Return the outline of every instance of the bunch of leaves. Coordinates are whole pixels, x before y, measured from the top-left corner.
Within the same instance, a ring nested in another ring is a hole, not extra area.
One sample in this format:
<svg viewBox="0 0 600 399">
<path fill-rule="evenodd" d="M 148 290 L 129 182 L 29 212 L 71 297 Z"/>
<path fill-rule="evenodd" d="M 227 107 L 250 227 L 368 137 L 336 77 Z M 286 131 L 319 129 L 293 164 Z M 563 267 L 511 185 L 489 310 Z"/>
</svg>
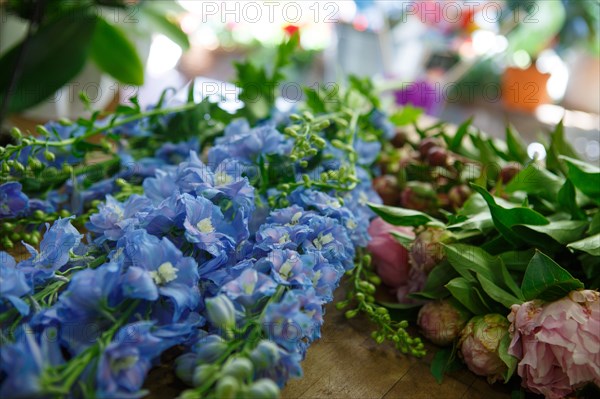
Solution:
<svg viewBox="0 0 600 399">
<path fill-rule="evenodd" d="M 505 149 L 501 150 L 490 141 L 479 141 L 479 145 L 493 156 L 512 162 L 522 162 L 520 171 L 506 184 L 501 180 L 494 181 L 482 174 L 476 182 L 492 183 L 491 191 L 476 183 L 470 183 L 474 193 L 455 213 L 446 212 L 443 219 L 416 210 L 372 205 L 373 210 L 390 224 L 415 227 L 428 226 L 447 229 L 452 238 L 445 245 L 445 259 L 431 271 L 422 291 L 410 295 L 415 299 L 432 300 L 450 297 L 475 316 L 493 313 L 508 314 L 511 305 L 535 299 L 553 301 L 565 296 L 572 290 L 584 288 L 596 289 L 600 287 L 600 168 L 575 158 L 575 153 L 565 140 L 562 122 L 550 136 L 547 148 L 548 157 L 545 165 L 536 160 L 528 160 L 523 141 L 514 130 L 508 128 Z M 507 352 L 508 342 L 500 345 L 501 357 L 508 365 L 507 382 L 514 371 L 515 361 Z M 454 363 L 450 352 L 446 351 L 438 356 L 436 367 L 444 370 Z M 398 242 L 410 248 L 411 242 L 400 237 Z"/>
</svg>

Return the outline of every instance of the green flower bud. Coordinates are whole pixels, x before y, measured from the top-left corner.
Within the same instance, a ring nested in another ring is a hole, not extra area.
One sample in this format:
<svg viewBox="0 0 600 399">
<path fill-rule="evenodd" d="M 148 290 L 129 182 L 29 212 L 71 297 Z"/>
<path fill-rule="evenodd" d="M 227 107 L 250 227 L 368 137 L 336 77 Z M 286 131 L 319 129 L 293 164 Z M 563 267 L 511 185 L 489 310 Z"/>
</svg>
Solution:
<svg viewBox="0 0 600 399">
<path fill-rule="evenodd" d="M 280 393 L 280 389 L 272 380 L 268 379 L 259 379 L 252 384 L 249 389 L 247 397 L 254 399 L 275 399 L 279 397 Z"/>
<path fill-rule="evenodd" d="M 223 366 L 222 370 L 222 374 L 231 376 L 237 378 L 238 381 L 243 381 L 251 376 L 253 372 L 253 364 L 248 358 L 240 357 L 231 359 Z"/>
<path fill-rule="evenodd" d="M 69 211 L 65 209 L 61 209 L 59 212 L 59 216 L 62 218 L 65 218 L 70 216 L 71 215 Z"/>
<path fill-rule="evenodd" d="M 194 370 L 192 380 L 193 386 L 197 387 L 202 385 L 206 381 L 214 375 L 219 369 L 214 365 L 198 365 Z"/>
<path fill-rule="evenodd" d="M 10 169 L 9 162 L 3 162 L 2 165 L 2 172 L 5 173 L 9 173 L 10 171 Z"/>
<path fill-rule="evenodd" d="M 206 299 L 206 308 L 209 321 L 216 327 L 228 330 L 232 329 L 235 325 L 235 309 L 233 303 L 224 295 L 219 295 L 212 298 Z"/>
<path fill-rule="evenodd" d="M 34 219 L 39 220 L 43 220 L 45 217 L 45 213 L 41 210 L 35 210 L 32 215 Z"/>
<path fill-rule="evenodd" d="M 36 128 L 37 133 L 43 136 L 49 136 L 50 134 L 50 132 L 42 125 L 37 125 Z"/>
<path fill-rule="evenodd" d="M 352 309 L 354 310 L 349 310 L 345 312 L 345 317 L 348 319 L 354 318 L 358 313 L 358 310 L 356 309 Z"/>
<path fill-rule="evenodd" d="M 13 127 L 11 130 L 11 135 L 14 139 L 18 141 L 19 140 L 22 138 L 22 134 L 20 130 L 16 127 Z"/>
<path fill-rule="evenodd" d="M 235 399 L 236 395 L 240 388 L 239 382 L 233 377 L 229 376 L 225 376 L 219 380 L 216 387 L 215 392 L 216 397 L 223 399 Z"/>
<path fill-rule="evenodd" d="M 48 151 L 45 151 L 44 154 L 45 159 L 50 162 L 53 162 L 55 160 L 55 156 L 52 152 Z"/>
</svg>

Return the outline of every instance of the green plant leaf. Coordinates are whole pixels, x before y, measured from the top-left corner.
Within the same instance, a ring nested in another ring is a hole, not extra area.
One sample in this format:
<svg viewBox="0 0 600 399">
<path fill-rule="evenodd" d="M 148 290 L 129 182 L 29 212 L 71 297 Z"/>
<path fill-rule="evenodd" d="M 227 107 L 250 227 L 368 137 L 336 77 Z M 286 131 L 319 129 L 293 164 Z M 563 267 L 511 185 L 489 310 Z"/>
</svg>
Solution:
<svg viewBox="0 0 600 399">
<path fill-rule="evenodd" d="M 511 338 L 510 334 L 506 333 L 501 340 L 499 344 L 498 350 L 498 354 L 500 358 L 507 367 L 507 371 L 504 375 L 504 383 L 506 384 L 510 379 L 514 373 L 516 369 L 519 359 L 509 354 L 508 351 L 509 345 L 510 347 Z"/>
<path fill-rule="evenodd" d="M 597 212 L 592 218 L 589 228 L 587 232 L 588 235 L 593 235 L 599 233 L 600 233 L 600 212 Z"/>
<path fill-rule="evenodd" d="M 563 184 L 564 180 L 547 170 L 540 167 L 532 163 L 519 172 L 504 188 L 507 193 L 513 193 L 519 191 L 523 191 L 529 194 L 539 195 L 541 197 L 555 202 L 557 195 Z"/>
<path fill-rule="evenodd" d="M 391 115 L 389 119 L 394 125 L 399 126 L 403 126 L 410 125 L 416 122 L 423 112 L 423 109 L 410 106 L 411 105 L 405 105 L 402 109 Z"/>
<path fill-rule="evenodd" d="M 557 125 L 555 129 L 550 136 L 551 142 L 547 152 L 546 167 L 551 170 L 558 172 L 561 172 L 566 175 L 566 170 L 560 159 L 560 155 L 565 156 L 575 159 L 579 159 L 579 158 L 576 152 L 566 140 L 564 136 L 564 124 L 562 119 Z"/>
<path fill-rule="evenodd" d="M 502 260 L 509 271 L 524 272 L 526 269 L 531 259 L 535 253 L 535 249 L 529 249 L 522 251 L 507 251 L 502 253 L 497 256 Z"/>
<path fill-rule="evenodd" d="M 600 204 L 600 168 L 588 163 L 583 162 L 576 159 L 564 156 L 560 156 L 559 158 L 565 161 L 568 167 L 568 177 L 577 188 L 592 200 L 598 204 Z"/>
<path fill-rule="evenodd" d="M 463 366 L 462 365 L 456 356 L 457 348 L 455 343 L 452 348 L 444 348 L 437 351 L 432 361 L 430 368 L 431 373 L 434 377 L 437 383 L 441 385 L 445 373 L 458 369 Z"/>
<path fill-rule="evenodd" d="M 530 159 L 527 153 L 527 146 L 526 144 L 520 135 L 512 125 L 508 125 L 506 128 L 506 143 L 508 148 L 508 152 L 512 159 L 513 160 L 520 163 L 524 163 Z"/>
<path fill-rule="evenodd" d="M 583 283 L 574 277 L 568 272 L 547 256 L 538 250 L 531 260 L 526 270 L 521 288 L 526 300 L 530 300 L 538 298 L 543 300 L 552 301 L 563 297 L 573 290 L 584 288 Z"/>
<path fill-rule="evenodd" d="M 401 233 L 397 231 L 391 231 L 390 234 L 404 247 L 409 250 L 411 246 L 415 239 L 415 236 L 407 235 Z"/>
<path fill-rule="evenodd" d="M 138 86 L 142 85 L 144 81 L 144 70 L 143 65 L 135 48 L 120 28 L 110 24 L 103 19 L 99 17 L 97 21 L 91 44 L 90 53 L 91 57 L 99 68 L 117 80 L 122 83 Z"/>
<path fill-rule="evenodd" d="M 507 269 L 502 260 L 498 257 L 492 256 L 482 249 L 478 247 L 462 244 L 450 244 L 444 246 L 448 261 L 461 276 L 471 282 L 477 282 L 476 276 L 481 275 L 494 284 L 513 293 L 510 294 L 519 298 L 523 298 L 521 291 Z"/>
<path fill-rule="evenodd" d="M 88 54 L 89 43 L 92 37 L 96 20 L 96 16 L 79 13 L 77 18 L 73 18 L 73 14 L 69 12 L 51 21 L 40 28 L 30 37 L 21 65 L 19 79 L 13 88 L 14 94 L 11 95 L 8 111 L 12 113 L 21 111 L 33 106 L 48 98 L 75 77 L 84 67 Z M 23 46 L 22 42 L 4 54 L 0 60 L 0 98 L 4 96 L 9 87 L 9 83 L 18 58 Z"/>
<path fill-rule="evenodd" d="M 369 203 L 368 206 L 378 215 L 387 222 L 393 225 L 400 226 L 416 226 L 427 225 L 431 226 L 444 227 L 444 223 L 422 212 L 414 210 Z"/>
<path fill-rule="evenodd" d="M 594 256 L 600 256 L 600 233 L 597 234 L 575 242 L 568 244 L 567 247 L 588 253 Z"/>
<path fill-rule="evenodd" d="M 451 293 L 444 287 L 448 282 L 454 278 L 458 277 L 458 274 L 448 261 L 443 261 L 433 268 L 427 277 L 427 279 L 422 291 L 409 294 L 409 297 L 416 299 L 437 299 L 446 297 Z"/>
<path fill-rule="evenodd" d="M 493 197 L 482 187 L 471 183 L 471 187 L 481 195 L 486 201 L 490 210 L 494 224 L 503 237 L 512 244 L 516 246 L 521 246 L 525 242 L 522 237 L 511 229 L 512 226 L 525 224 L 528 225 L 544 225 L 550 223 L 544 216 L 529 208 L 523 207 L 518 207 L 507 209 L 498 205 Z"/>
<path fill-rule="evenodd" d="M 448 282 L 445 286 L 450 292 L 455 299 L 459 301 L 462 305 L 472 313 L 477 315 L 489 313 L 491 311 L 490 307 L 486 304 L 477 288 L 476 284 L 470 282 L 465 277 L 457 277 Z"/>
<path fill-rule="evenodd" d="M 144 2 L 140 8 L 141 13 L 149 22 L 153 24 L 153 31 L 157 31 L 165 35 L 185 51 L 189 49 L 190 45 L 187 34 L 183 32 L 179 26 L 168 18 L 167 14 L 162 11 L 152 7 L 152 2 Z"/>
<path fill-rule="evenodd" d="M 520 304 L 524 302 L 515 296 L 499 287 L 494 283 L 482 274 L 477 274 L 477 278 L 484 292 L 497 302 L 501 303 L 504 307 L 509 308 L 514 304 Z"/>
<path fill-rule="evenodd" d="M 561 208 L 570 213 L 573 219 L 578 220 L 585 220 L 586 218 L 585 212 L 577 205 L 575 185 L 567 178 L 565 182 L 559 191 L 557 197 L 557 201 Z"/>
<path fill-rule="evenodd" d="M 473 116 L 460 125 L 457 129 L 456 132 L 452 138 L 449 147 L 450 151 L 455 151 L 460 148 L 464 137 L 468 131 L 473 121 Z"/>
<path fill-rule="evenodd" d="M 546 225 L 523 225 L 523 227 L 545 234 L 549 236 L 561 244 L 567 244 L 579 240 L 587 229 L 588 227 L 588 222 L 575 220 L 564 220 L 560 221 L 553 221 Z"/>
</svg>

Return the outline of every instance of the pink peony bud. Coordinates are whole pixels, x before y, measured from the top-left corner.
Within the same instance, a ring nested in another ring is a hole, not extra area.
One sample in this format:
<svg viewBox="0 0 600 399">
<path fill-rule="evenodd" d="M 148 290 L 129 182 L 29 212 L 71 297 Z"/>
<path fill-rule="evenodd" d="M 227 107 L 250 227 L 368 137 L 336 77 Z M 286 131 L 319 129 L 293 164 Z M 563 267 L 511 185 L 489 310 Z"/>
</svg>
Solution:
<svg viewBox="0 0 600 399">
<path fill-rule="evenodd" d="M 499 356 L 498 351 L 499 344 L 503 337 L 508 333 L 508 329 L 510 324 L 506 317 L 499 314 L 489 314 L 482 316 L 475 316 L 470 320 L 460 334 L 459 347 L 459 355 L 464 361 L 468 368 L 475 374 L 487 377 L 488 382 L 492 383 L 499 379 L 502 380 L 507 368 L 505 364 Z"/>
<path fill-rule="evenodd" d="M 418 300 L 408 297 L 409 294 L 416 292 L 421 291 L 425 285 L 427 279 L 427 275 L 422 271 L 413 267 L 409 267 L 408 279 L 405 283 L 397 288 L 396 292 L 396 296 L 399 303 L 414 304 L 418 303 L 422 303 L 422 301 Z"/>
<path fill-rule="evenodd" d="M 572 291 L 568 296 L 549 304 L 538 300 L 527 302 L 521 305 L 514 305 L 508 318 L 511 322 L 510 330 L 512 338 L 508 353 L 520 359 L 517 371 L 522 380 L 522 385 L 533 392 L 542 394 L 547 398 L 561 398 L 571 393 L 575 389 L 589 382 L 593 382 L 600 387 L 600 292 L 590 290 Z"/>
<path fill-rule="evenodd" d="M 440 262 L 444 259 L 445 255 L 444 249 L 441 243 L 446 241 L 449 237 L 449 233 L 445 230 L 441 228 L 428 227 L 420 233 L 417 236 L 410 250 L 409 257 L 412 266 L 428 273 Z"/>
<path fill-rule="evenodd" d="M 396 240 L 389 232 L 396 231 L 405 235 L 414 236 L 412 229 L 400 226 L 394 226 L 386 222 L 380 218 L 376 218 L 371 223 L 369 227 L 368 232 L 371 238 L 367 248 L 371 253 L 373 261 L 376 271 L 383 283 L 393 288 L 396 288 L 406 283 L 409 272 L 408 251 L 400 244 Z"/>
<path fill-rule="evenodd" d="M 418 316 L 417 323 L 421 329 L 423 335 L 434 344 L 441 346 L 446 346 L 452 343 L 458 336 L 468 320 L 468 316 L 453 306 L 449 300 L 439 300 L 426 303 L 419 311 Z"/>
</svg>

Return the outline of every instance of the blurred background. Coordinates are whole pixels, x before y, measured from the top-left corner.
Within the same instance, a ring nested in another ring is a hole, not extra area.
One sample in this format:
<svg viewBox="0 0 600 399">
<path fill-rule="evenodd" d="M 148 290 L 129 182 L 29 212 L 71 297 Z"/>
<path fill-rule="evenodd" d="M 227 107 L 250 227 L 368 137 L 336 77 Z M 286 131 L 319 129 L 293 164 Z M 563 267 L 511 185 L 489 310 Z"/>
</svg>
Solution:
<svg viewBox="0 0 600 399">
<path fill-rule="evenodd" d="M 298 31 L 302 48 L 295 53 L 287 84 L 281 85 L 279 106 L 289 108 L 302 99 L 300 85 L 336 87 L 350 74 L 371 77 L 388 107 L 397 105 L 423 108 L 427 115 L 457 124 L 472 116 L 475 126 L 494 136 L 503 137 L 507 121 L 511 122 L 536 151 L 536 143 L 563 118 L 566 135 L 581 154 L 590 161 L 600 161 L 600 0 L 413 1 L 393 0 L 351 1 L 215 1 L 183 0 L 173 1 L 71 0 L 0 0 L 0 119 L 4 128 L 16 125 L 23 127 L 63 117 L 74 119 L 90 112 L 79 97 L 82 91 L 93 109 L 108 110 L 135 95 L 143 107 L 154 104 L 166 87 L 181 90 L 194 78 L 203 95 L 235 98 L 234 73 L 233 62 L 248 57 L 259 63 L 270 63 L 281 40 Z"/>
</svg>

